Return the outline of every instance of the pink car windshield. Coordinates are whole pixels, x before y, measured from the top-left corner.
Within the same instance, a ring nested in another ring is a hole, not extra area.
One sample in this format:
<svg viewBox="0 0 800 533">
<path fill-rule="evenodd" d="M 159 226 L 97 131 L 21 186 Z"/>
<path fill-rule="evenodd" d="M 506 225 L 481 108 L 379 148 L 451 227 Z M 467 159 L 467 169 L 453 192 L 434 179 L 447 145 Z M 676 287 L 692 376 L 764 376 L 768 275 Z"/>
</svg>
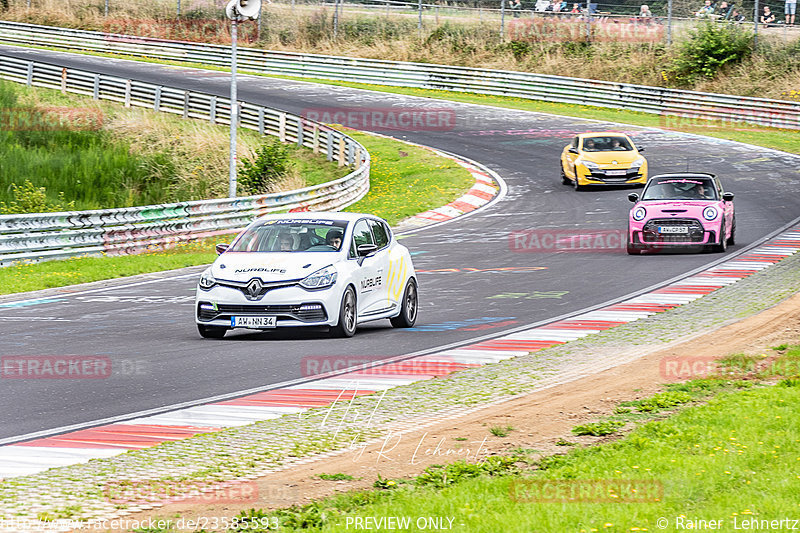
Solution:
<svg viewBox="0 0 800 533">
<path fill-rule="evenodd" d="M 706 200 L 713 201 L 718 200 L 717 192 L 712 180 L 709 178 L 693 177 L 691 178 L 664 178 L 651 180 L 642 195 L 642 200 Z"/>
</svg>

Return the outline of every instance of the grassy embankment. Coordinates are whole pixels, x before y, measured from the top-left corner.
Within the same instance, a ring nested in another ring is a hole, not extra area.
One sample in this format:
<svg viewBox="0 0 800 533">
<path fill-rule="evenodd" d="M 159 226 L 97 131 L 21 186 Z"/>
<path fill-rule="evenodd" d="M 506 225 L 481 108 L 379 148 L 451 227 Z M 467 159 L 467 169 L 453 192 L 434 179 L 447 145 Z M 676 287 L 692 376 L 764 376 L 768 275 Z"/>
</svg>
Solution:
<svg viewBox="0 0 800 533">
<path fill-rule="evenodd" d="M 470 12 L 450 13 L 444 8 L 436 19 L 426 12 L 421 38 L 413 14 L 354 9 L 341 15 L 337 39 L 333 34 L 332 10 L 319 7 L 273 3 L 264 5 L 262 34 L 257 36 L 255 23 L 244 25 L 241 38 L 250 46 L 278 50 L 514 70 L 733 94 L 792 99 L 800 89 L 800 33 L 779 28 L 761 29 L 759 48 L 751 53 L 735 43 L 708 43 L 719 65 L 706 64 L 693 66 L 712 66 L 712 75 L 686 76 L 682 67 L 686 58 L 682 47 L 695 21 L 677 21 L 674 35 L 677 46 L 666 47 L 663 26 L 657 26 L 653 43 L 622 38 L 612 42 L 601 34 L 590 46 L 585 44 L 582 30 L 543 36 L 524 19 L 508 19 L 506 41 L 499 40 L 499 16 Z M 12 9 L 1 14 L 4 19 L 42 24 L 174 39 L 225 44 L 230 42 L 229 30 L 221 9 L 201 0 L 185 6 L 180 20 L 175 17 L 175 2 L 171 0 L 115 2 L 108 18 L 103 17 L 102 3 L 65 2 L 61 0 L 35 0 L 36 9 L 26 9 L 24 2 L 12 2 Z M 688 15 L 697 2 L 676 1 L 676 16 Z M 632 11 L 638 10 L 638 4 L 629 6 Z M 744 32 L 750 31 L 750 26 L 741 26 Z"/>
<path fill-rule="evenodd" d="M 0 186 L 0 207 L 29 206 L 31 211 L 115 207 L 224 196 L 227 191 L 227 129 L 194 121 L 106 104 L 42 89 L 23 94 L 17 86 L 0 85 L 6 109 L 25 109 L 28 117 L 55 107 L 78 108 L 86 110 L 78 116 L 92 120 L 102 116 L 102 128 L 59 128 L 55 131 L 2 131 Z M 348 210 L 373 212 L 393 223 L 413 214 L 445 204 L 461 195 L 474 182 L 462 167 L 429 151 L 387 139 L 352 132 L 373 155 L 371 192 Z M 213 241 L 180 245 L 173 249 L 140 255 L 97 258 L 81 258 L 37 264 L 22 264 L 0 269 L 0 295 L 204 264 L 214 261 Z M 284 190 L 321 183 L 345 175 L 350 169 L 340 168 L 308 150 L 292 148 L 293 171 L 274 188 Z M 249 158 L 262 141 L 255 132 L 241 131 L 240 153 Z M 15 196 L 12 185 L 22 184 L 28 179 L 35 187 Z M 38 195 L 42 186 L 46 194 Z"/>
<path fill-rule="evenodd" d="M 419 517 L 452 517 L 454 530 L 475 532 L 642 531 L 709 529 L 707 521 L 718 520 L 716 530 L 730 531 L 754 528 L 743 521 L 794 519 L 798 513 L 800 441 L 800 346 L 774 348 L 766 367 L 762 357 L 736 355 L 722 359 L 720 374 L 667 386 L 664 392 L 643 400 L 621 403 L 610 418 L 573 428 L 575 434 L 613 435 L 597 439 L 599 444 L 571 450 L 564 454 L 532 460 L 535 450 L 518 449 L 512 456 L 491 458 L 482 464 L 453 463 L 444 467 L 431 467 L 415 479 L 376 479 L 376 490 L 343 494 L 307 505 L 273 512 L 252 509 L 246 516 L 277 516 L 285 530 L 344 531 L 354 528 L 355 518 L 411 517 L 412 523 Z M 623 425 L 634 429 L 618 440 L 615 435 Z M 696 520 L 706 520 L 706 527 L 692 527 Z M 772 530 L 790 530 L 781 526 Z"/>
</svg>

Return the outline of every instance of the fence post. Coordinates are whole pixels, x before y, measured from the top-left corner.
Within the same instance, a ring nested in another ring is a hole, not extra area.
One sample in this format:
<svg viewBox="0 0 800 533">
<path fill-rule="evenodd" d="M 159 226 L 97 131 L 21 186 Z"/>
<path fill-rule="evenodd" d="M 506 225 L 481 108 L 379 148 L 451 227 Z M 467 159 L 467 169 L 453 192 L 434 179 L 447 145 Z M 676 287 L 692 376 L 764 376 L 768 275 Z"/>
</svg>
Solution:
<svg viewBox="0 0 800 533">
<path fill-rule="evenodd" d="M 754 5 L 754 36 L 753 45 L 755 49 L 758 44 L 758 36 L 759 14 L 759 0 L 755 0 Z"/>
<path fill-rule="evenodd" d="M 297 145 L 302 147 L 304 143 L 304 123 L 302 118 L 297 118 Z"/>
<path fill-rule="evenodd" d="M 591 42 L 591 0 L 586 0 L 586 42 L 589 43 Z"/>
<path fill-rule="evenodd" d="M 319 127 L 314 123 L 313 130 L 313 134 L 312 149 L 314 153 L 319 153 L 320 149 L 320 138 L 319 140 L 320 134 Z"/>
<path fill-rule="evenodd" d="M 505 0 L 501 0 L 501 19 L 500 38 L 502 42 L 504 39 L 505 33 L 504 29 L 505 9 Z"/>
<path fill-rule="evenodd" d="M 673 0 L 668 0 L 667 24 L 667 43 L 669 47 L 672 43 L 672 26 L 673 4 Z"/>
<path fill-rule="evenodd" d="M 346 159 L 345 142 L 343 137 L 339 137 L 338 164 L 340 166 L 344 166 L 346 163 Z"/>
<path fill-rule="evenodd" d="M 339 16 L 338 10 L 339 0 L 335 0 L 335 5 L 334 18 L 333 22 L 334 26 L 333 31 L 334 29 L 334 40 L 336 40 L 338 36 L 338 14 Z"/>
<path fill-rule="evenodd" d="M 216 124 L 216 117 L 217 101 L 217 97 L 213 95 L 210 101 L 209 115 L 209 119 L 211 124 Z"/>
<path fill-rule="evenodd" d="M 31 87 L 32 85 L 33 78 L 34 64 L 33 62 L 29 62 L 27 67 L 26 82 L 27 87 Z"/>
<path fill-rule="evenodd" d="M 177 4 L 176 13 L 177 17 L 180 17 L 181 13 L 181 0 L 177 0 Z"/>
<path fill-rule="evenodd" d="M 104 9 L 104 16 L 107 17 L 108 17 L 109 11 L 109 0 L 105 0 Z"/>
<path fill-rule="evenodd" d="M 95 100 L 99 100 L 100 84 L 100 76 L 101 75 L 97 74 L 94 76 L 93 85 L 93 99 Z"/>
<path fill-rule="evenodd" d="M 125 96 L 124 107 L 129 108 L 131 105 L 131 96 L 132 84 L 132 80 L 128 79 L 129 80 L 126 80 L 125 92 Z"/>
<path fill-rule="evenodd" d="M 422 36 L 422 29 L 423 25 L 422 16 L 422 0 L 418 0 L 418 29 L 419 37 L 421 40 Z"/>
<path fill-rule="evenodd" d="M 189 91 L 185 91 L 184 93 L 183 114 L 183 118 L 188 118 L 189 114 L 189 105 L 190 95 Z"/>
<path fill-rule="evenodd" d="M 326 132 L 327 154 L 327 160 L 332 162 L 333 158 L 333 138 L 331 130 L 327 131 Z"/>
<path fill-rule="evenodd" d="M 286 142 L 286 113 L 279 113 L 279 139 L 282 143 Z"/>
<path fill-rule="evenodd" d="M 162 91 L 163 87 L 159 85 L 156 89 L 154 103 L 154 109 L 155 113 L 160 111 L 160 107 Z"/>
<path fill-rule="evenodd" d="M 258 130 L 260 135 L 264 135 L 265 133 L 265 110 L 262 106 L 258 110 Z"/>
</svg>

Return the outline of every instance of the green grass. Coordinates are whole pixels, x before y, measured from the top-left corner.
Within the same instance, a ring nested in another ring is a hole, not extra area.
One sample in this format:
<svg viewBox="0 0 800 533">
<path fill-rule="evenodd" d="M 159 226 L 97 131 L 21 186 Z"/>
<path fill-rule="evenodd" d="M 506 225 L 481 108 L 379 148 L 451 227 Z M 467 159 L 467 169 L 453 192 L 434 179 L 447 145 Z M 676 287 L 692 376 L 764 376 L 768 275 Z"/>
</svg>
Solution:
<svg viewBox="0 0 800 533">
<path fill-rule="evenodd" d="M 371 188 L 367 196 L 346 210 L 353 212 L 370 212 L 387 219 L 391 225 L 406 217 L 448 203 L 464 193 L 474 181 L 468 172 L 454 162 L 436 155 L 430 151 L 388 139 L 348 131 L 366 147 L 372 156 Z M 173 269 L 211 263 L 216 256 L 213 250 L 213 242 L 226 242 L 231 238 L 221 237 L 212 241 L 183 245 L 165 251 L 129 256 L 79 258 L 35 264 L 20 264 L 0 269 L 0 294 L 9 294 Z M 327 181 L 332 178 L 321 170 L 313 179 Z M 305 165 L 314 166 L 314 161 L 307 161 Z"/>
<path fill-rule="evenodd" d="M 343 128 L 346 133 L 354 138 L 364 146 L 372 156 L 371 179 L 370 191 L 366 197 L 346 209 L 351 212 L 364 212 L 373 213 L 384 218 L 392 225 L 405 218 L 446 204 L 462 195 L 475 181 L 466 170 L 454 161 L 439 156 L 428 150 L 382 137 L 377 137 Z"/>
<path fill-rule="evenodd" d="M 4 268 L 0 268 L 0 294 L 9 294 L 44 289 L 160 271 L 168 270 L 211 263 L 216 256 L 211 241 L 181 245 L 169 250 L 159 252 L 128 256 L 85 257 L 31 264 L 17 264 Z"/>
<path fill-rule="evenodd" d="M 722 380 L 701 380 L 673 386 L 670 391 L 683 391 L 708 402 L 683 408 L 668 418 L 647 421 L 623 438 L 607 444 L 571 450 L 565 454 L 543 458 L 531 469 L 523 457 L 489 458 L 494 462 L 481 468 L 460 463 L 432 467 L 413 480 L 379 480 L 382 490 L 349 493 L 276 513 L 278 517 L 305 517 L 305 529 L 313 531 L 346 531 L 356 517 L 451 517 L 455 530 L 475 532 L 590 531 L 678 531 L 676 520 L 686 519 L 723 520 L 722 531 L 733 531 L 733 520 L 768 519 L 793 518 L 800 510 L 796 495 L 800 492 L 800 380 L 783 380 L 772 386 L 742 388 L 741 383 Z M 541 502 L 542 487 L 580 488 L 602 495 Z M 667 518 L 667 528 L 658 528 L 658 519 Z M 638 487 L 638 493 L 620 491 L 626 487 Z M 298 526 L 294 519 L 283 526 Z M 607 489 L 617 487 L 613 497 Z"/>
<path fill-rule="evenodd" d="M 338 473 L 332 474 L 323 473 L 318 476 L 321 480 L 332 481 L 347 481 L 356 479 L 352 476 L 347 474 L 342 473 Z"/>
</svg>

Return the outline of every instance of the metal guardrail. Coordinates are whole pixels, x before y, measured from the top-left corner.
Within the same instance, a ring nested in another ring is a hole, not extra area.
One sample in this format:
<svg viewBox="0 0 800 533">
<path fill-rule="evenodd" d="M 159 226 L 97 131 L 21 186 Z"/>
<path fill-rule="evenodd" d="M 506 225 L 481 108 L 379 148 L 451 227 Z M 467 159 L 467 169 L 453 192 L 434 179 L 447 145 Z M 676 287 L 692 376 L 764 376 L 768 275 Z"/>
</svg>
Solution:
<svg viewBox="0 0 800 533">
<path fill-rule="evenodd" d="M 327 159 L 356 168 L 345 177 L 326 183 L 289 192 L 239 198 L 196 201 L 128 208 L 56 213 L 0 215 L 0 267 L 19 261 L 40 261 L 84 255 L 132 253 L 207 236 L 236 232 L 260 215 L 273 212 L 341 209 L 363 197 L 369 190 L 370 156 L 366 149 L 354 139 L 331 128 L 295 115 L 256 105 L 240 102 L 240 126 L 325 154 Z M 32 86 L 51 88 L 122 103 L 127 107 L 141 107 L 221 124 L 230 124 L 230 99 L 36 62 L 0 56 L 0 78 Z"/>
<path fill-rule="evenodd" d="M 260 50 L 239 47 L 240 68 L 255 72 L 291 76 L 517 97 L 537 100 L 630 110 L 654 114 L 747 123 L 791 129 L 800 129 L 800 103 L 788 101 L 716 94 L 513 71 L 487 70 L 463 67 Z M 46 46 L 70 50 L 115 53 L 189 63 L 228 66 L 230 50 L 227 46 L 174 41 L 0 21 L 0 43 Z"/>
</svg>

